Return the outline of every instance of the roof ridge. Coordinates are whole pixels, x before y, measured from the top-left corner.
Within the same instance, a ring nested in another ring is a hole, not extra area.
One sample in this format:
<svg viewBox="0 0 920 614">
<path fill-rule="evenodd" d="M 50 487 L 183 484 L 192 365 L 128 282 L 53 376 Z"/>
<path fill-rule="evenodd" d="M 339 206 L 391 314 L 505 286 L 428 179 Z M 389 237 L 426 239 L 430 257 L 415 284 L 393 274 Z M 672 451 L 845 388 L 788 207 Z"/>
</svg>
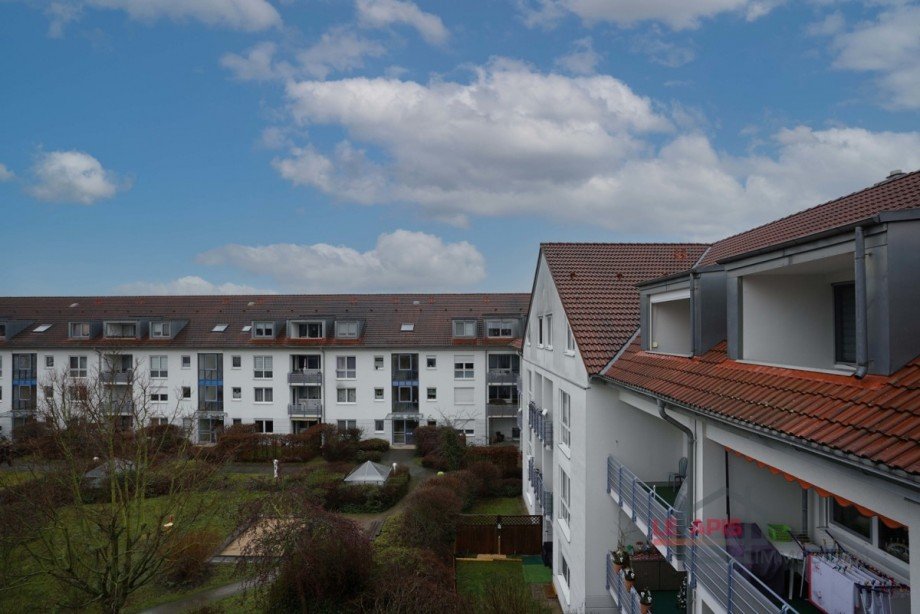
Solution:
<svg viewBox="0 0 920 614">
<path fill-rule="evenodd" d="M 540 246 L 609 246 L 700 246 L 711 246 L 711 243 L 703 242 L 582 242 L 574 241 L 572 242 L 541 242 Z"/>
</svg>

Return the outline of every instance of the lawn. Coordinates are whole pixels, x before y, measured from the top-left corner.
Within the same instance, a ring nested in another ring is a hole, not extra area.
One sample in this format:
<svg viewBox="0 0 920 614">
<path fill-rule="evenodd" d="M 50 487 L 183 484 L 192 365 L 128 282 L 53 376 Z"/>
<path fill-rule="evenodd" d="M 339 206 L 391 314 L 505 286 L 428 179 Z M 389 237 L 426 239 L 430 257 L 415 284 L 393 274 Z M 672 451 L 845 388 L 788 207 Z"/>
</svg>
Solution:
<svg viewBox="0 0 920 614">
<path fill-rule="evenodd" d="M 521 561 L 514 559 L 509 560 L 483 561 L 469 561 L 457 560 L 456 567 L 457 589 L 459 593 L 470 597 L 482 595 L 489 580 L 505 578 L 523 584 L 524 580 Z"/>
<path fill-rule="evenodd" d="M 478 500 L 468 513 L 471 514 L 496 515 L 525 515 L 526 511 L 523 505 L 523 500 L 519 497 L 497 497 Z"/>
</svg>

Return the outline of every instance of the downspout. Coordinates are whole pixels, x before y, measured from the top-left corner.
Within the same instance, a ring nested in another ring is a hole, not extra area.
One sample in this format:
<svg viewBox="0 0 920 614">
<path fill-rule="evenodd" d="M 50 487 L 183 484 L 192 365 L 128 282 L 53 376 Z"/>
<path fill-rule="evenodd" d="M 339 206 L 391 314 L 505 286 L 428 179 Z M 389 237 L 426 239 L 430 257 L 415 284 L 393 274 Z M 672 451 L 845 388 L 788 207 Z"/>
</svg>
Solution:
<svg viewBox="0 0 920 614">
<path fill-rule="evenodd" d="M 868 368 L 867 292 L 866 285 L 865 252 L 864 234 L 862 226 L 856 226 L 855 231 L 855 253 L 854 257 L 855 279 L 856 324 L 856 353 L 857 367 L 854 375 L 857 379 L 861 379 L 867 374 Z"/>
</svg>

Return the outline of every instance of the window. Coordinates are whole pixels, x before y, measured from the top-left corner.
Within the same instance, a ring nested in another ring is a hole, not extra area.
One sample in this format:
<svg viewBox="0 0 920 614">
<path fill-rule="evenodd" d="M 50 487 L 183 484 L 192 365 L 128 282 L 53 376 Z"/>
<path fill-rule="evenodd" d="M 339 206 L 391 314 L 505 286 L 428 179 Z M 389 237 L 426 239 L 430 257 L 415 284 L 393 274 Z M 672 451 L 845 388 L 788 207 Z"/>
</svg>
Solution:
<svg viewBox="0 0 920 614">
<path fill-rule="evenodd" d="M 232 390 L 232 400 L 241 400 L 241 387 L 233 387 Z"/>
<path fill-rule="evenodd" d="M 232 421 L 232 425 L 234 426 L 241 425 L 242 423 L 242 419 L 240 418 L 233 418 Z"/>
<path fill-rule="evenodd" d="M 545 323 L 546 327 L 545 336 L 545 345 L 547 349 L 552 349 L 553 343 L 552 335 L 553 331 L 552 322 L 552 315 L 548 313 L 545 317 Z"/>
<path fill-rule="evenodd" d="M 856 317 L 855 294 L 855 283 L 842 283 L 833 285 L 834 297 L 835 356 L 836 363 L 843 363 L 856 364 L 856 334 L 855 321 Z"/>
<path fill-rule="evenodd" d="M 571 399 L 569 394 L 563 391 L 560 391 L 561 421 L 561 437 L 562 443 L 568 447 L 571 447 L 571 421 L 570 409 L 571 403 Z"/>
<path fill-rule="evenodd" d="M 152 322 L 150 326 L 150 338 L 170 338 L 170 322 Z"/>
<path fill-rule="evenodd" d="M 270 356 L 254 356 L 254 379 L 271 379 L 273 376 L 273 358 Z"/>
<path fill-rule="evenodd" d="M 570 587 L 570 569 L 565 556 L 560 554 L 560 567 L 561 575 L 566 587 Z"/>
<path fill-rule="evenodd" d="M 189 369 L 191 366 L 191 356 L 189 355 L 185 355 L 181 356 L 181 368 L 185 369 Z"/>
<path fill-rule="evenodd" d="M 560 469 L 561 495 L 559 511 L 559 518 L 564 521 L 568 525 L 570 522 L 570 517 L 571 489 L 570 478 L 564 470 Z"/>
<path fill-rule="evenodd" d="M 489 371 L 496 371 L 508 373 L 514 372 L 515 374 L 519 369 L 519 363 L 517 355 L 513 354 L 490 354 L 488 357 L 488 361 Z"/>
<path fill-rule="evenodd" d="M 538 346 L 543 348 L 544 340 L 544 320 L 543 316 L 538 316 Z"/>
<path fill-rule="evenodd" d="M 150 394 L 151 398 L 151 403 L 164 403 L 168 402 L 168 393 L 164 392 L 154 392 Z"/>
<path fill-rule="evenodd" d="M 38 333 L 43 333 L 47 331 L 51 328 L 52 324 L 42 324 L 35 328 L 33 332 Z"/>
<path fill-rule="evenodd" d="M 474 379 L 474 364 L 472 356 L 456 356 L 454 365 L 455 379 L 464 380 Z"/>
<path fill-rule="evenodd" d="M 836 503 L 836 501 L 831 501 L 832 513 L 832 518 L 833 522 L 861 536 L 867 540 L 871 540 L 872 532 L 872 518 L 862 514 L 853 506 L 843 506 Z"/>
<path fill-rule="evenodd" d="M 87 377 L 87 356 L 69 356 L 69 376 L 73 378 L 83 378 Z"/>
<path fill-rule="evenodd" d="M 384 389 L 382 388 L 374 388 L 374 400 L 384 400 Z"/>
<path fill-rule="evenodd" d="M 252 326 L 250 325 L 246 325 L 241 328 L 241 332 L 251 332 L 252 328 Z"/>
<path fill-rule="evenodd" d="M 254 338 L 274 338 L 274 322 L 253 322 L 253 326 L 252 333 Z"/>
<path fill-rule="evenodd" d="M 338 388 L 337 391 L 337 403 L 356 403 L 356 388 Z"/>
<path fill-rule="evenodd" d="M 54 390 L 52 386 L 48 385 L 46 385 L 42 387 L 43 389 L 43 393 L 45 398 L 53 398 L 54 394 Z"/>
<path fill-rule="evenodd" d="M 298 338 L 315 339 L 324 338 L 324 326 L 323 322 L 305 322 L 296 324 L 296 333 Z"/>
<path fill-rule="evenodd" d="M 340 430 L 355 429 L 357 428 L 356 424 L 356 420 L 337 420 L 337 428 Z"/>
<path fill-rule="evenodd" d="M 169 419 L 165 417 L 150 417 L 149 420 L 149 424 L 153 426 L 165 426 L 169 424 Z"/>
<path fill-rule="evenodd" d="M 413 332 L 415 324 L 413 323 L 402 323 L 401 326 L 400 331 L 403 332 Z"/>
<path fill-rule="evenodd" d="M 164 355 L 150 356 L 150 378 L 168 378 L 168 357 Z"/>
<path fill-rule="evenodd" d="M 137 337 L 137 323 L 119 323 L 107 322 L 105 325 L 105 336 L 109 338 L 133 338 Z"/>
<path fill-rule="evenodd" d="M 215 332 L 220 333 L 225 332 L 228 326 L 228 324 L 222 323 L 221 324 L 217 324 L 212 328 L 212 332 Z"/>
<path fill-rule="evenodd" d="M 401 354 L 398 358 L 398 369 L 401 371 L 412 371 L 414 366 L 413 355 L 409 354 Z"/>
<path fill-rule="evenodd" d="M 191 387 L 187 386 L 183 386 L 181 389 L 182 397 L 184 399 L 190 399 L 191 397 Z"/>
<path fill-rule="evenodd" d="M 356 379 L 356 356 L 336 356 L 336 377 L 339 379 Z"/>
<path fill-rule="evenodd" d="M 273 388 L 269 388 L 254 388 L 254 403 L 269 403 L 273 402 Z"/>
<path fill-rule="evenodd" d="M 273 420 L 264 420 L 260 419 L 255 421 L 255 429 L 257 433 L 266 434 L 273 433 Z"/>
<path fill-rule="evenodd" d="M 415 388 L 410 386 L 399 386 L 398 389 L 398 401 L 404 403 L 411 403 L 415 401 Z"/>
<path fill-rule="evenodd" d="M 341 338 L 357 338 L 358 334 L 358 322 L 352 321 L 344 321 L 340 322 L 336 322 L 336 337 Z"/>
<path fill-rule="evenodd" d="M 377 370 L 383 370 L 384 366 L 384 357 L 382 356 L 375 356 L 374 359 L 374 369 Z"/>
<path fill-rule="evenodd" d="M 90 324 L 86 322 L 69 323 L 69 337 L 75 339 L 85 339 L 90 337 Z"/>
<path fill-rule="evenodd" d="M 474 388 L 470 387 L 459 388 L 454 388 L 454 403 L 457 405 L 470 405 L 474 404 Z"/>
<path fill-rule="evenodd" d="M 570 325 L 566 324 L 566 345 L 565 349 L 566 353 L 571 354 L 575 354 L 575 341 L 573 332 Z"/>
<path fill-rule="evenodd" d="M 437 360 L 436 356 L 427 356 L 426 359 L 426 368 L 429 369 L 436 369 L 437 365 Z"/>
<path fill-rule="evenodd" d="M 427 394 L 426 398 L 430 401 L 437 400 L 437 388 L 433 387 L 428 387 L 427 390 Z"/>
<path fill-rule="evenodd" d="M 453 323 L 453 337 L 476 337 L 476 320 L 455 320 Z"/>
<path fill-rule="evenodd" d="M 239 355 L 235 355 L 231 356 L 231 367 L 235 369 L 240 369 L 241 367 L 241 356 Z"/>
<path fill-rule="evenodd" d="M 513 324 L 512 320 L 488 320 L 486 324 L 487 334 L 488 337 L 512 337 Z"/>
<path fill-rule="evenodd" d="M 384 432 L 384 420 L 374 420 L 374 428 L 375 432 L 380 433 Z"/>
<path fill-rule="evenodd" d="M 52 355 L 46 355 L 45 358 L 45 367 L 48 368 L 54 368 L 54 356 Z"/>
<path fill-rule="evenodd" d="M 909 564 L 909 538 L 907 528 L 899 525 L 890 528 L 884 519 L 878 516 L 865 516 L 854 506 L 844 506 L 839 504 L 832 497 L 828 499 L 830 520 L 833 524 L 843 528 L 848 533 Z"/>
<path fill-rule="evenodd" d="M 512 404 L 516 404 L 517 400 L 517 391 L 516 386 L 503 384 L 501 385 L 488 385 L 488 402 L 491 404 L 500 404 L 505 405 Z"/>
</svg>

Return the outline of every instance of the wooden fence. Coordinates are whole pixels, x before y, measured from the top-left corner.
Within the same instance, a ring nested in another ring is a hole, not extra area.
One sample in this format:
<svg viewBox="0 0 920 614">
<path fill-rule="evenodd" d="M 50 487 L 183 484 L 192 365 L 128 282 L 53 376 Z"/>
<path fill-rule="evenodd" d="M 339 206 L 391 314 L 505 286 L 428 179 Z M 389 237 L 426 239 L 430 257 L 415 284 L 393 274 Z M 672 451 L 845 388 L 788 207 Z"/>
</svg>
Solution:
<svg viewBox="0 0 920 614">
<path fill-rule="evenodd" d="M 517 555 L 541 555 L 543 539 L 543 517 L 538 515 L 497 516 L 493 515 L 461 515 L 458 521 L 455 545 L 455 554 L 494 554 Z"/>
</svg>

